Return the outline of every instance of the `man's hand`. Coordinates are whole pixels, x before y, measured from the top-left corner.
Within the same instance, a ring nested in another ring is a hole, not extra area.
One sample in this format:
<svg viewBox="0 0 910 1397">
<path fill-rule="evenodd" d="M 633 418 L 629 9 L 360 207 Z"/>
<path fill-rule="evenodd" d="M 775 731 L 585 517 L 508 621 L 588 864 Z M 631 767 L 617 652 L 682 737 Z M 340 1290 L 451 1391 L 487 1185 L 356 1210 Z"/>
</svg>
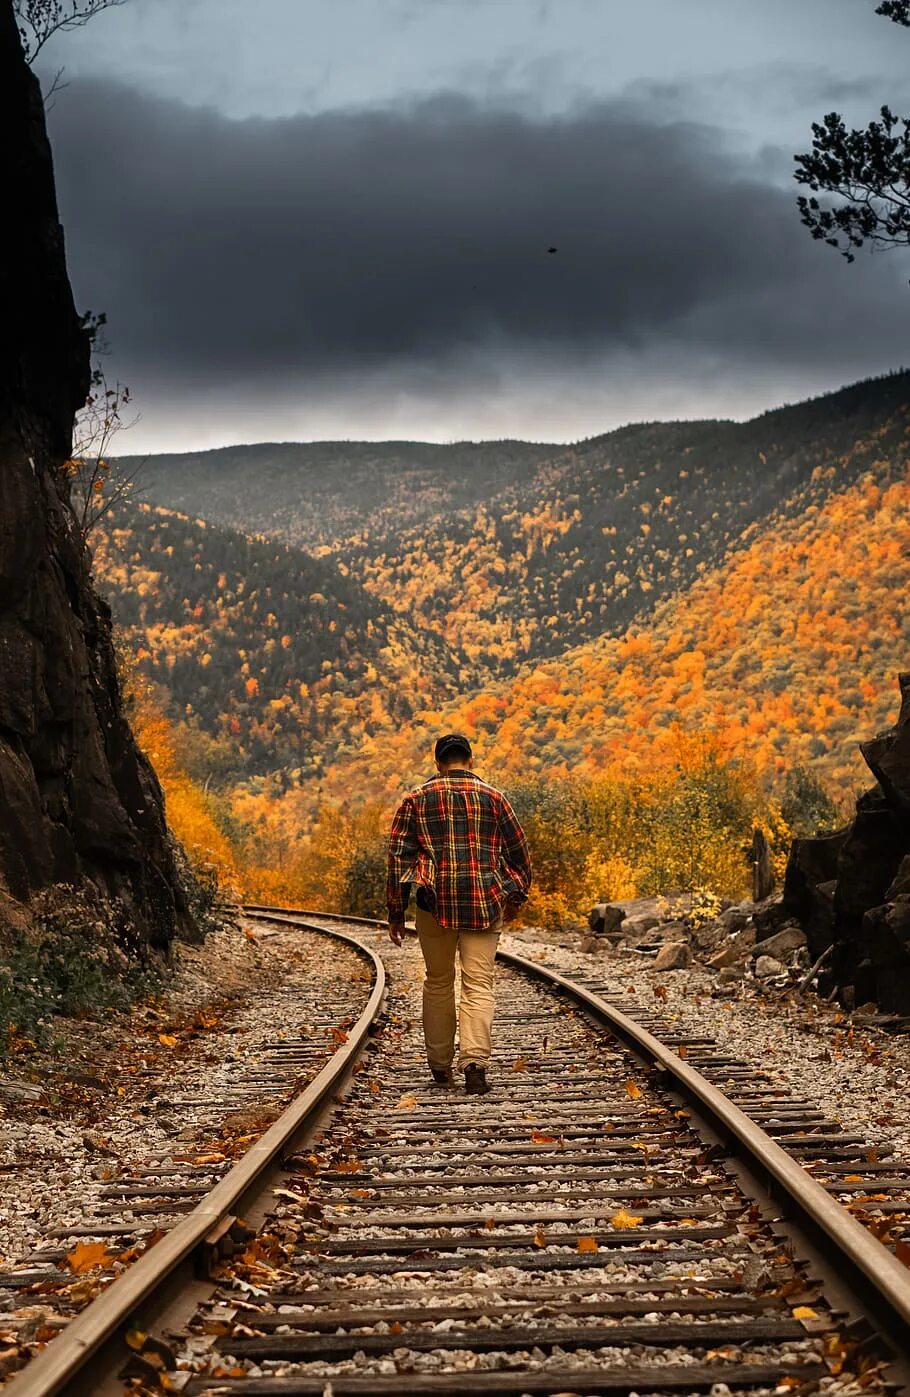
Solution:
<svg viewBox="0 0 910 1397">
<path fill-rule="evenodd" d="M 521 910 L 521 904 L 510 903 L 506 903 L 503 909 L 503 922 L 507 924 L 517 920 Z"/>
<path fill-rule="evenodd" d="M 405 926 L 404 922 L 394 922 L 390 921 L 388 925 L 388 932 L 389 938 L 393 944 L 400 947 L 402 945 L 405 933 Z"/>
</svg>

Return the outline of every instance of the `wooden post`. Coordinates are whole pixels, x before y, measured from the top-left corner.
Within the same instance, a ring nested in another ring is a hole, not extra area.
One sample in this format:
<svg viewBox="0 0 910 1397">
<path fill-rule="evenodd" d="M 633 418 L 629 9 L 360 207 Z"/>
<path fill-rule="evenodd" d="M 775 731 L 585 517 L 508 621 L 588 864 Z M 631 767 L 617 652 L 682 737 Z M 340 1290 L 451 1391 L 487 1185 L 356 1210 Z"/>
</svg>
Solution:
<svg viewBox="0 0 910 1397">
<path fill-rule="evenodd" d="M 770 849 L 764 831 L 754 827 L 749 855 L 752 868 L 752 899 L 757 902 L 767 898 L 774 891 L 774 878 L 771 863 Z"/>
</svg>

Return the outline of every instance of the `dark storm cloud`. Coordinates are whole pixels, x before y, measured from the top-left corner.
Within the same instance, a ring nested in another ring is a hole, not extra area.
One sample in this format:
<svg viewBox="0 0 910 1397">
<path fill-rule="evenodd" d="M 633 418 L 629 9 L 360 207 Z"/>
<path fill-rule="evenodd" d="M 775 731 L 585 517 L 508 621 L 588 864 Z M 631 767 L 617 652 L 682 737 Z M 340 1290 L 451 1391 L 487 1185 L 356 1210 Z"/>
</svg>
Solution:
<svg viewBox="0 0 910 1397">
<path fill-rule="evenodd" d="M 848 329 L 855 345 L 893 319 L 893 269 L 884 262 L 856 273 L 810 241 L 794 213 L 794 193 L 727 148 L 722 132 L 683 122 L 655 124 L 646 105 L 616 101 L 545 121 L 446 95 L 408 107 L 236 121 L 109 84 L 79 80 L 60 94 L 50 120 L 73 281 L 81 305 L 108 312 L 114 346 L 131 373 L 198 386 L 231 378 L 281 379 L 409 362 L 425 367 L 463 352 L 624 352 L 660 342 L 690 343 L 702 353 L 807 360 Z"/>
</svg>

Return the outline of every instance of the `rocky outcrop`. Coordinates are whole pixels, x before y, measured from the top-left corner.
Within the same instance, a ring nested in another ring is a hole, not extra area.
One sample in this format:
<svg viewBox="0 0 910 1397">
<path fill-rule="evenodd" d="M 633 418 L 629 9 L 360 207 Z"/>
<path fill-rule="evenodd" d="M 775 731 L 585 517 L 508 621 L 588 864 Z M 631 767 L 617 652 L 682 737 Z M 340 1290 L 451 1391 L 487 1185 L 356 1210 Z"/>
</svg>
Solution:
<svg viewBox="0 0 910 1397">
<path fill-rule="evenodd" d="M 169 843 L 160 788 L 148 763 L 136 747 L 123 710 L 114 664 L 109 611 L 92 590 L 86 552 L 70 508 L 61 464 L 69 457 L 73 417 L 89 387 L 89 347 L 73 305 L 56 205 L 52 164 L 39 86 L 24 61 L 10 0 L 0 0 L 0 186 L 4 191 L 6 250 L 0 270 L 4 324 L 0 348 L 0 893 L 21 903 L 50 883 L 93 884 L 122 907 L 124 927 L 149 944 L 164 946 L 177 931 L 193 932 Z"/>
<path fill-rule="evenodd" d="M 824 975 L 848 1007 L 875 1001 L 883 1010 L 910 1014 L 910 672 L 899 675 L 902 703 L 895 728 L 862 744 L 860 749 L 878 784 L 858 798 L 853 822 L 833 835 L 795 841 L 789 858 L 781 914 L 796 916 L 804 928 L 813 960 L 831 947 Z"/>
</svg>

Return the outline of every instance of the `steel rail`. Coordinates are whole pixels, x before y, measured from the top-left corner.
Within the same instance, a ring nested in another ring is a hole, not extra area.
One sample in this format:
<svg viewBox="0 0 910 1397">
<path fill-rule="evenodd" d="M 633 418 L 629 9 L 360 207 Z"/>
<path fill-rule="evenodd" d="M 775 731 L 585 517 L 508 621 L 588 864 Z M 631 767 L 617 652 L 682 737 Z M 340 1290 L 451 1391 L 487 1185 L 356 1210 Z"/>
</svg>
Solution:
<svg viewBox="0 0 910 1397">
<path fill-rule="evenodd" d="M 188 1271 L 191 1279 L 195 1262 L 208 1235 L 249 1202 L 270 1166 L 276 1164 L 326 1102 L 356 1059 L 381 1006 L 387 980 L 382 960 L 371 948 L 347 934 L 302 922 L 298 913 L 290 924 L 341 940 L 359 950 L 372 964 L 375 979 L 368 1001 L 344 1042 L 317 1075 L 207 1195 L 151 1249 L 129 1267 L 10 1382 L 13 1397 L 53 1397 L 57 1394 L 95 1393 L 113 1365 L 123 1366 L 128 1355 L 124 1334 L 137 1324 L 139 1314 L 171 1280 Z M 284 909 L 275 909 L 275 920 L 290 921 Z M 250 910 L 261 920 L 266 909 Z M 93 1376 L 85 1382 L 87 1366 L 91 1365 Z"/>
<path fill-rule="evenodd" d="M 497 953 L 502 962 L 562 989 L 617 1033 L 624 1041 L 673 1077 L 687 1099 L 694 1100 L 722 1134 L 733 1138 L 755 1172 L 773 1180 L 775 1196 L 791 1209 L 813 1239 L 821 1242 L 828 1253 L 834 1250 L 847 1273 L 844 1277 L 871 1310 L 902 1356 L 910 1357 L 910 1271 L 756 1123 L 698 1071 L 636 1021 L 592 991 L 556 971 L 503 948 Z"/>
<path fill-rule="evenodd" d="M 736 1142 L 737 1149 L 758 1176 L 769 1181 L 776 1198 L 816 1244 L 843 1268 L 843 1277 L 896 1346 L 899 1356 L 910 1359 L 910 1270 L 859 1222 L 787 1152 L 708 1079 L 636 1021 L 592 991 L 556 971 L 502 947 L 496 954 L 503 963 L 559 988 L 603 1022 L 636 1051 L 668 1073 L 686 1098 L 695 1101 L 717 1131 Z M 382 927 L 387 924 L 379 919 L 355 918 L 309 910 L 304 915 Z"/>
</svg>

